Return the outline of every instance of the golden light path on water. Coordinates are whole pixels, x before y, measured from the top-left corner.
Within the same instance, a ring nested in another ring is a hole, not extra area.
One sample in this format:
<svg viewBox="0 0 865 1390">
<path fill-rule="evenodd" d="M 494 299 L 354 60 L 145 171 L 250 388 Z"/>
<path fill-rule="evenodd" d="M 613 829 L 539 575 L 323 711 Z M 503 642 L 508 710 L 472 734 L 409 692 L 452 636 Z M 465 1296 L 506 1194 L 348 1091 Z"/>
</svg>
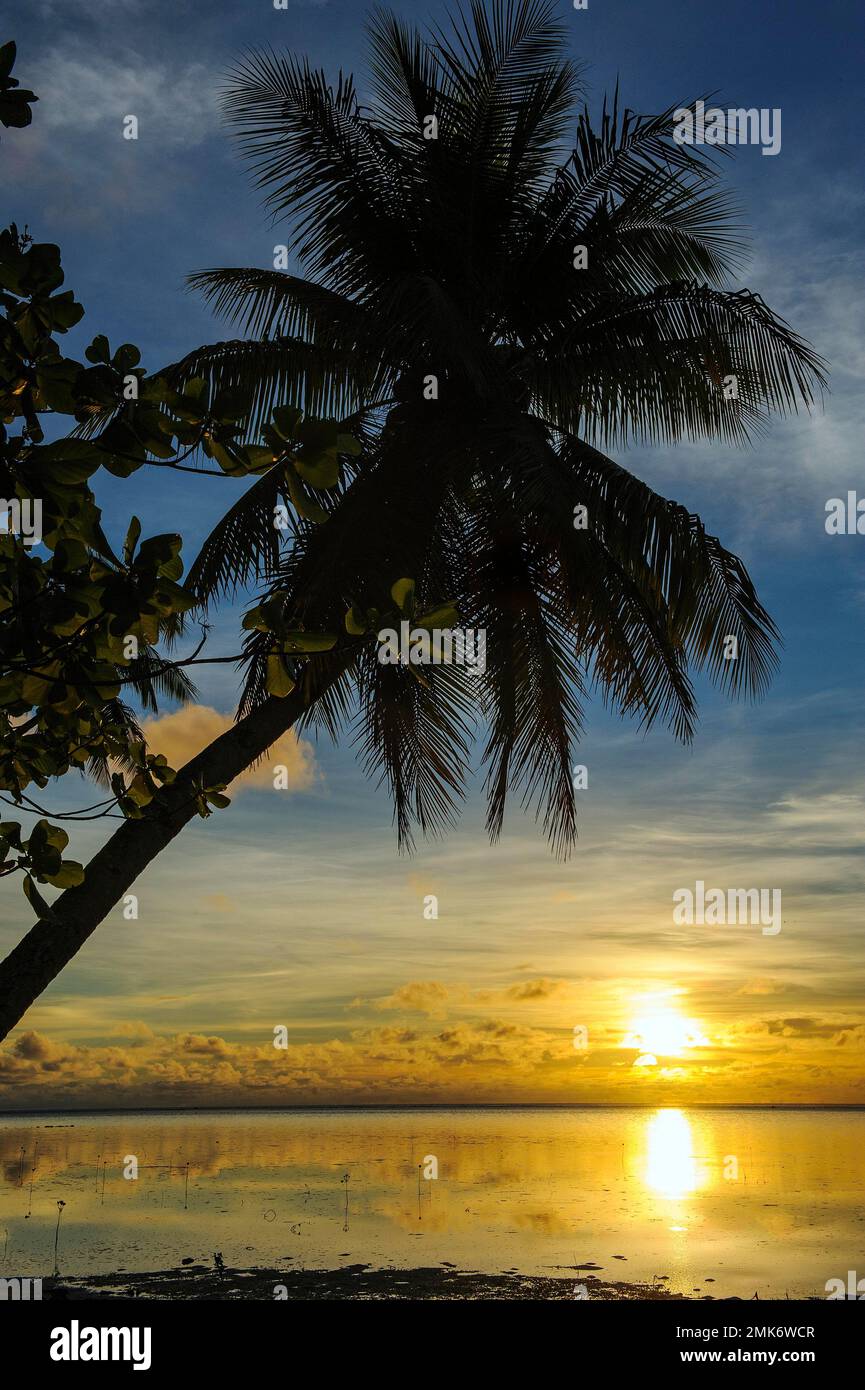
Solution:
<svg viewBox="0 0 865 1390">
<path fill-rule="evenodd" d="M 660 1110 L 647 1121 L 646 1130 L 647 1153 L 644 1178 L 647 1187 L 662 1197 L 680 1199 L 697 1190 L 707 1180 L 707 1170 L 699 1165 L 694 1153 L 693 1131 L 688 1119 L 681 1110 Z"/>
</svg>

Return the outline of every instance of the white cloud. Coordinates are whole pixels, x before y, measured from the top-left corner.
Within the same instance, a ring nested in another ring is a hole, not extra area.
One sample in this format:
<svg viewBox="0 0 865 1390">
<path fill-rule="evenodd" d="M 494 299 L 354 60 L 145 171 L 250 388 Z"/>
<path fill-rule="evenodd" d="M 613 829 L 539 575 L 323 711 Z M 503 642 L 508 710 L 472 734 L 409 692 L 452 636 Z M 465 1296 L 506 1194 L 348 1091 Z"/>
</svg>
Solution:
<svg viewBox="0 0 865 1390">
<path fill-rule="evenodd" d="M 123 137 L 123 118 L 130 114 L 138 117 L 140 147 L 158 144 L 161 150 L 193 147 L 218 131 L 217 71 L 201 61 L 155 65 L 132 54 L 111 55 L 105 50 L 94 52 L 78 40 L 51 49 L 41 64 L 37 64 L 29 78 L 40 97 L 39 128 L 46 132 L 85 133 L 102 144 L 134 145 Z"/>
</svg>

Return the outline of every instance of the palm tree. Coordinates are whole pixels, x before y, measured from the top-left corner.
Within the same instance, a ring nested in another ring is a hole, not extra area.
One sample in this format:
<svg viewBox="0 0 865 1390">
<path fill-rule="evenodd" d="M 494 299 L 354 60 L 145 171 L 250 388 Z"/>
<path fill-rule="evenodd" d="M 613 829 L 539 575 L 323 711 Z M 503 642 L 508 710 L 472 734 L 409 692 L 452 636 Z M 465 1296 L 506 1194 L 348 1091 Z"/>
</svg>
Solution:
<svg viewBox="0 0 865 1390">
<path fill-rule="evenodd" d="M 705 151 L 672 141 L 672 111 L 640 118 L 610 102 L 597 129 L 577 106 L 581 83 L 550 0 L 473 0 L 466 15 L 428 40 L 383 10 L 371 19 L 372 106 L 361 107 L 350 77 L 332 86 L 306 63 L 270 53 L 247 56 L 230 76 L 226 112 L 275 214 L 291 213 L 291 247 L 309 279 L 268 269 L 207 270 L 192 278 L 216 309 L 254 336 L 203 347 L 169 369 L 177 384 L 202 374 L 216 387 L 247 391 L 253 429 L 284 403 L 349 424 L 363 447 L 339 460 L 339 486 L 313 495 L 287 461 L 259 476 L 214 529 L 189 574 L 204 608 L 250 583 L 265 585 L 269 624 L 342 633 L 330 652 L 288 665 L 296 686 L 284 697 L 268 691 L 268 633 L 252 630 L 239 721 L 181 771 L 160 805 L 120 827 L 87 868 L 84 884 L 64 893 L 0 966 L 0 1038 L 8 1031 L 144 870 L 195 814 L 191 788 L 229 782 L 290 726 L 316 722 L 336 734 L 356 706 L 367 766 L 390 784 L 400 840 L 443 829 L 459 809 L 477 732 L 483 737 L 490 835 L 498 835 L 510 787 L 540 819 L 555 851 L 566 853 L 576 835 L 571 757 L 592 688 L 623 713 L 691 739 L 697 712 L 691 673 L 701 669 L 732 694 L 760 695 L 776 662 L 777 633 L 742 564 L 685 508 L 658 495 L 605 453 L 630 443 L 714 438 L 746 444 L 770 414 L 810 406 L 824 371 L 810 348 L 753 293 L 725 288 L 743 250 L 730 206 Z M 453 604 L 463 625 L 487 633 L 487 670 L 381 665 L 372 633 L 395 604 L 407 616 Z M 273 508 L 283 500 L 294 519 L 287 547 L 273 528 Z M 730 636 L 738 642 L 738 659 L 725 660 Z"/>
<path fill-rule="evenodd" d="M 688 670 L 703 668 L 732 693 L 760 694 L 771 676 L 776 632 L 743 566 L 687 510 L 655 493 L 601 451 L 623 445 L 710 437 L 745 444 L 769 413 L 810 403 L 822 364 L 756 294 L 723 288 L 743 252 L 728 199 L 704 150 L 673 141 L 673 108 L 647 119 L 605 104 L 598 130 L 576 105 L 581 82 L 549 0 L 472 0 L 468 15 L 429 41 L 388 12 L 376 11 L 370 25 L 373 86 L 370 108 L 361 108 L 350 77 L 332 86 L 305 62 L 268 53 L 248 56 L 232 73 L 223 99 L 227 116 L 275 215 L 291 213 L 291 248 L 311 278 L 269 269 L 209 269 L 190 277 L 217 311 L 256 336 L 201 348 L 172 369 L 180 381 L 196 374 L 249 393 L 253 426 L 286 396 L 317 414 L 347 415 L 365 437 L 326 528 L 301 523 L 286 554 L 271 524 L 274 503 L 289 499 L 284 467 L 274 468 L 249 489 L 208 538 L 189 576 L 205 605 L 240 584 L 265 580 L 284 604 L 287 624 L 339 625 L 346 607 L 378 607 L 399 574 L 415 575 L 419 609 L 453 599 L 466 626 L 486 630 L 490 665 L 480 681 L 452 668 L 420 683 L 406 667 L 380 667 L 368 646 L 315 713 L 334 726 L 347 707 L 345 686 L 357 681 L 369 763 L 386 771 L 403 840 L 449 821 L 468 769 L 473 716 L 485 727 L 489 830 L 498 833 L 510 784 L 538 811 L 557 850 L 566 851 L 576 831 L 570 757 L 589 686 L 648 725 L 661 718 L 684 740 L 693 734 L 696 702 Z M 242 710 L 264 698 L 263 639 L 256 639 Z M 725 659 L 727 637 L 737 638 L 738 659 Z"/>
</svg>

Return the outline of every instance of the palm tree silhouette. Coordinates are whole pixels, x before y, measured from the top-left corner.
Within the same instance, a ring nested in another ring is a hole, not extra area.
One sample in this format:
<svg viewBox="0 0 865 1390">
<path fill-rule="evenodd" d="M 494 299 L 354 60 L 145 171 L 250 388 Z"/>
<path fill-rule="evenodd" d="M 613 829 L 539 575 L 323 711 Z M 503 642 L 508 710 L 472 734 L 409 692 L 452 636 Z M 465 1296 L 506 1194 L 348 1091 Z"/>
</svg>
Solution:
<svg viewBox="0 0 865 1390">
<path fill-rule="evenodd" d="M 343 486 L 325 528 L 300 522 L 286 555 L 272 526 L 273 506 L 292 499 L 283 467 L 257 480 L 211 533 L 189 575 L 205 604 L 246 582 L 268 580 L 291 624 L 340 625 L 345 608 L 376 606 L 399 574 L 416 576 L 418 609 L 453 600 L 465 625 L 487 631 L 488 666 L 480 681 L 453 667 L 419 682 L 411 668 L 380 666 L 369 646 L 320 700 L 315 714 L 334 731 L 345 716 L 349 681 L 359 684 L 367 764 L 385 772 L 402 840 L 450 821 L 468 770 L 474 720 L 485 727 L 489 831 L 499 833 L 509 784 L 538 812 L 557 851 L 566 851 L 576 830 L 570 758 L 589 687 L 646 724 L 662 719 L 684 740 L 694 733 L 695 701 L 689 670 L 702 668 L 732 693 L 761 694 L 774 666 L 776 631 L 742 564 L 683 507 L 658 495 L 601 451 L 626 444 L 710 437 L 746 443 L 769 413 L 810 404 L 823 367 L 809 347 L 753 293 L 723 287 L 743 251 L 731 207 L 705 149 L 675 144 L 671 109 L 648 119 L 605 103 L 599 129 L 578 106 L 580 72 L 564 54 L 565 34 L 548 0 L 480 1 L 429 40 L 384 10 L 371 17 L 371 107 L 361 107 L 351 77 L 332 85 L 306 62 L 268 52 L 246 57 L 231 75 L 223 100 L 228 118 L 274 214 L 292 214 L 290 248 L 311 278 L 269 269 L 209 269 L 190 277 L 217 311 L 256 336 L 202 347 L 171 369 L 179 382 L 197 374 L 249 394 L 253 426 L 287 398 L 314 414 L 341 415 L 362 434 L 363 455 L 343 461 Z M 243 712 L 264 699 L 264 638 L 252 638 Z M 576 146 L 562 154 L 576 123 Z"/>
</svg>

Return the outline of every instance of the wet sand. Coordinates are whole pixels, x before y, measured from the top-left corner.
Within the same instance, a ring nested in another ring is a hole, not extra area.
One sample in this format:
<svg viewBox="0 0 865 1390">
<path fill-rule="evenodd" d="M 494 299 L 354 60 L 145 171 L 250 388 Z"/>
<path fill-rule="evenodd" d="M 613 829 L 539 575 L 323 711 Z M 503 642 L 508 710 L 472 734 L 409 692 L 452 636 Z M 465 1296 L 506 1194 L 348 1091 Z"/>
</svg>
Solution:
<svg viewBox="0 0 865 1390">
<path fill-rule="evenodd" d="M 437 1267 L 409 1269 L 377 1269 L 359 1263 L 334 1270 L 225 1270 L 222 1277 L 209 1266 L 195 1265 L 179 1269 L 133 1275 L 121 1274 L 45 1280 L 43 1298 L 54 1300 L 130 1299 L 219 1301 L 400 1300 L 572 1300 L 578 1298 L 613 1301 L 714 1300 L 712 1294 L 686 1295 L 670 1292 L 661 1281 L 650 1284 L 607 1281 L 578 1271 L 568 1277 L 528 1276 L 508 1273 L 490 1274 Z"/>
</svg>

